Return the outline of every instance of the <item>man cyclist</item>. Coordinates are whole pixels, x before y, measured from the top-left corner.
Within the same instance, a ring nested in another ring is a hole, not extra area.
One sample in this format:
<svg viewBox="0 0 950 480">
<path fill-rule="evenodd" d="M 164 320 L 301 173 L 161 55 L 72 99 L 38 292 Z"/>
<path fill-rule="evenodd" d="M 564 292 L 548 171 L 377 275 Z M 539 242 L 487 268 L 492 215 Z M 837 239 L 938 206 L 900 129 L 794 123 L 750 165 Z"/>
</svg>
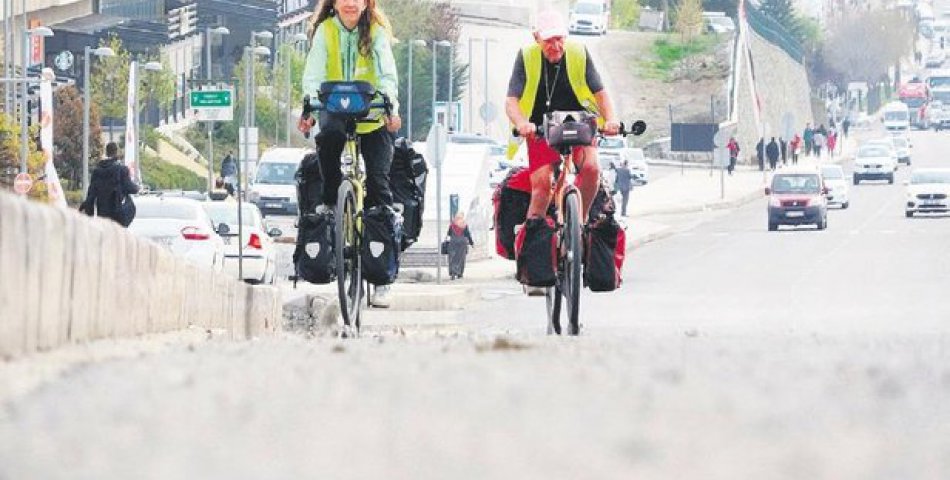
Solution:
<svg viewBox="0 0 950 480">
<path fill-rule="evenodd" d="M 510 79 L 506 103 L 506 113 L 521 137 L 526 138 L 532 193 L 527 219 L 544 217 L 551 200 L 551 188 L 554 164 L 560 160 L 558 152 L 551 148 L 544 139 L 536 138 L 536 127 L 542 124 L 544 114 L 555 111 L 576 111 L 585 110 L 597 113 L 604 120 L 602 128 L 607 135 L 617 135 L 620 126 L 614 115 L 612 104 L 588 52 L 583 45 L 566 39 L 568 33 L 562 16 L 556 11 L 548 10 L 539 14 L 536 28 L 533 33 L 535 43 L 523 47 L 516 58 Z M 578 166 L 583 218 L 587 218 L 590 205 L 597 192 L 600 174 L 596 148 L 592 145 L 574 148 L 574 161 Z M 514 152 L 514 148 L 509 148 L 510 157 Z"/>
<path fill-rule="evenodd" d="M 391 45 L 391 36 L 389 22 L 374 0 L 321 0 L 315 9 L 309 30 L 312 46 L 308 54 L 302 80 L 303 91 L 313 99 L 317 98 L 320 85 L 325 81 L 366 81 L 388 96 L 393 106 L 392 115 L 370 123 L 361 122 L 357 128 L 366 171 L 365 208 L 382 205 L 392 206 L 393 198 L 389 183 L 389 175 L 394 145 L 394 133 L 402 126 L 398 112 L 398 84 L 397 71 Z M 340 158 L 345 142 L 344 126 L 327 115 L 320 115 L 320 132 L 315 138 L 324 182 L 323 204 L 317 207 L 318 212 L 332 211 L 342 177 Z M 389 286 L 378 286 L 371 301 L 375 306 L 388 307 Z M 303 133 L 308 133 L 314 121 L 301 121 L 299 128 Z"/>
</svg>

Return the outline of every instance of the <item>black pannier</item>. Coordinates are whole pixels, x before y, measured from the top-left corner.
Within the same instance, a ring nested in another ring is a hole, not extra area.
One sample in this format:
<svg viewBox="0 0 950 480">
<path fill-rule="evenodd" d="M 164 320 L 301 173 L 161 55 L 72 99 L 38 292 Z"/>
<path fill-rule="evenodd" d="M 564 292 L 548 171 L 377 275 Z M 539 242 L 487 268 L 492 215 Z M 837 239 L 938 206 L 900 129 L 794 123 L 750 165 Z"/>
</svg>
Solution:
<svg viewBox="0 0 950 480">
<path fill-rule="evenodd" d="M 390 183 L 393 195 L 394 203 L 402 206 L 403 225 L 400 249 L 404 250 L 417 241 L 421 233 L 423 223 L 422 219 L 424 208 L 426 183 L 428 170 L 424 157 L 413 149 L 411 142 L 404 138 L 400 138 L 395 141 L 393 158 L 390 173 Z"/>
<path fill-rule="evenodd" d="M 334 215 L 330 212 L 322 214 L 305 214 L 299 216 L 297 242 L 293 258 L 297 278 L 316 284 L 323 284 L 333 282 L 336 278 L 336 259 L 334 247 L 335 241 L 335 224 Z"/>
<path fill-rule="evenodd" d="M 361 244 L 362 275 L 370 283 L 376 285 L 387 285 L 393 283 L 398 275 L 399 263 L 399 249 L 401 237 L 401 223 L 393 209 L 387 206 L 376 206 L 365 210 L 363 217 L 363 238 Z"/>
</svg>

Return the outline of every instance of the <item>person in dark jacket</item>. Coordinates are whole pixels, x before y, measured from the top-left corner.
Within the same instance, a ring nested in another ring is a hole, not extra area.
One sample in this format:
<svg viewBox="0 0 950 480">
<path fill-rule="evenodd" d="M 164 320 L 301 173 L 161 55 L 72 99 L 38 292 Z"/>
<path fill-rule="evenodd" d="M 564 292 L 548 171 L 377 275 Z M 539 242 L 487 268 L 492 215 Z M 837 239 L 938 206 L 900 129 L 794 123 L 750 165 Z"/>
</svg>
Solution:
<svg viewBox="0 0 950 480">
<path fill-rule="evenodd" d="M 115 142 L 111 142 L 106 145 L 106 158 L 98 163 L 93 170 L 86 198 L 80 206 L 80 211 L 90 216 L 97 216 L 116 220 L 117 199 L 125 195 L 138 193 L 139 186 L 132 182 L 128 168 L 120 163 L 118 159 L 118 148 Z"/>
<path fill-rule="evenodd" d="M 764 138 L 760 138 L 760 140 L 756 146 L 756 153 L 758 164 L 760 171 L 764 171 L 765 167 L 765 149 Z"/>
<path fill-rule="evenodd" d="M 777 142 L 774 136 L 771 140 L 766 148 L 766 153 L 768 160 L 770 169 L 775 171 L 780 154 L 780 150 Z"/>
<path fill-rule="evenodd" d="M 237 181 L 238 167 L 237 163 L 233 156 L 233 151 L 230 151 L 223 159 L 221 165 L 220 175 L 224 182 L 225 189 L 228 191 L 228 194 L 233 196 L 235 193 L 235 186 Z"/>
<path fill-rule="evenodd" d="M 788 163 L 788 142 L 784 138 L 780 137 L 779 141 L 781 153 L 781 158 L 783 166 L 786 166 Z"/>
<path fill-rule="evenodd" d="M 623 160 L 619 166 L 615 168 L 616 173 L 615 182 L 615 188 L 621 196 L 621 215 L 626 218 L 627 214 L 627 207 L 633 183 L 632 182 L 632 174 L 627 160 Z"/>
<path fill-rule="evenodd" d="M 453 280 L 462 278 L 464 274 L 465 264 L 469 246 L 475 246 L 472 237 L 462 212 L 458 212 L 455 217 L 447 232 L 448 250 L 448 263 L 450 278 Z"/>
</svg>

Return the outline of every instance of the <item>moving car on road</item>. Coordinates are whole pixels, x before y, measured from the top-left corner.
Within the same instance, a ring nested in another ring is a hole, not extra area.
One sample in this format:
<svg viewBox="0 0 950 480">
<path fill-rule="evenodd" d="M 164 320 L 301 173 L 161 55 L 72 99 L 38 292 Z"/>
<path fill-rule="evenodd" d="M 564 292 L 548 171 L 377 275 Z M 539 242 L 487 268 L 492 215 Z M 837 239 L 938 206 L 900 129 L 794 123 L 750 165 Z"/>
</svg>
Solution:
<svg viewBox="0 0 950 480">
<path fill-rule="evenodd" d="M 608 19 L 606 2 L 602 0 L 583 0 L 574 5 L 569 18 L 569 33 L 583 34 L 606 35 L 607 31 Z"/>
<path fill-rule="evenodd" d="M 850 206 L 849 193 L 849 186 L 846 180 L 845 173 L 840 165 L 832 164 L 828 164 L 821 167 L 821 172 L 824 183 L 828 190 L 827 199 L 829 205 L 839 205 L 842 209 L 846 209 Z"/>
<path fill-rule="evenodd" d="M 886 180 L 892 185 L 894 181 L 894 172 L 896 169 L 896 160 L 893 148 L 883 143 L 876 142 L 874 143 L 868 143 L 860 147 L 855 157 L 853 171 L 853 184 L 858 185 L 861 181 L 868 180 Z"/>
<path fill-rule="evenodd" d="M 271 284 L 275 283 L 277 275 L 277 251 L 272 238 L 282 235 L 282 230 L 274 228 L 267 231 L 261 213 L 255 205 L 244 203 L 241 210 L 242 238 L 238 240 L 238 211 L 236 202 L 205 202 L 203 206 L 213 223 L 224 244 L 224 271 L 237 278 L 239 271 L 238 261 L 240 258 L 238 241 L 243 243 L 243 280 L 250 283 Z"/>
<path fill-rule="evenodd" d="M 263 153 L 254 173 L 247 194 L 248 201 L 258 206 L 263 215 L 274 214 L 297 215 L 297 200 L 296 184 L 294 176 L 298 167 L 304 156 L 311 152 L 311 149 L 295 148 L 272 148 Z"/>
<path fill-rule="evenodd" d="M 905 217 L 911 217 L 919 213 L 944 213 L 950 211 L 950 202 L 947 197 L 950 193 L 950 168 L 926 168 L 924 169 L 916 169 L 912 172 L 910 180 L 906 182 L 906 198 Z"/>
<path fill-rule="evenodd" d="M 824 184 L 821 172 L 812 168 L 791 167 L 773 175 L 770 187 L 766 188 L 765 193 L 769 197 L 768 210 L 768 231 L 776 231 L 780 225 L 796 225 L 815 224 L 818 230 L 827 229 L 827 222 L 828 190 Z"/>
<path fill-rule="evenodd" d="M 892 135 L 890 139 L 894 148 L 898 163 L 903 163 L 907 165 L 911 165 L 911 144 L 908 138 L 902 135 Z"/>
<path fill-rule="evenodd" d="M 129 227 L 129 231 L 135 235 L 150 240 L 174 254 L 196 265 L 221 271 L 224 257 L 224 242 L 216 233 L 210 218 L 202 207 L 202 203 L 195 200 L 179 197 L 149 196 L 140 196 L 135 199 L 137 210 L 135 218 Z"/>
</svg>

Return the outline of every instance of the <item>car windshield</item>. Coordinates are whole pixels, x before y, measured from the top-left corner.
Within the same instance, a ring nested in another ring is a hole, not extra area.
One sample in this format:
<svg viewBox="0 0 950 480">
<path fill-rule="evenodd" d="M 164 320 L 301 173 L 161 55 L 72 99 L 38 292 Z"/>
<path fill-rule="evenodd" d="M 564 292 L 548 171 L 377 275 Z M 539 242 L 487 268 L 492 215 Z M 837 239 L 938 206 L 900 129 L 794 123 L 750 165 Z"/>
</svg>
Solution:
<svg viewBox="0 0 950 480">
<path fill-rule="evenodd" d="M 931 88 L 944 87 L 950 86 L 950 76 L 943 76 L 939 77 L 931 77 L 928 79 L 928 83 Z"/>
<path fill-rule="evenodd" d="M 925 99 L 917 97 L 906 97 L 901 99 L 901 101 L 911 108 L 917 108 L 925 103 Z"/>
<path fill-rule="evenodd" d="M 260 164 L 257 173 L 255 183 L 261 184 L 284 185 L 294 185 L 294 176 L 297 166 L 293 163 L 273 163 L 269 162 Z"/>
<path fill-rule="evenodd" d="M 603 9 L 601 5 L 594 3 L 579 3 L 575 6 L 574 11 L 575 13 L 584 14 L 597 14 L 602 13 Z"/>
<path fill-rule="evenodd" d="M 237 210 L 237 204 L 228 202 L 226 203 L 217 203 L 204 205 L 206 211 L 211 218 L 213 224 L 217 226 L 222 223 L 230 225 L 238 225 Z M 242 211 L 242 224 L 246 226 L 255 227 L 259 227 L 258 217 L 253 206 L 243 206 Z"/>
<path fill-rule="evenodd" d="M 605 137 L 600 140 L 598 146 L 602 148 L 623 148 L 625 147 L 623 139 L 617 138 L 611 138 Z"/>
<path fill-rule="evenodd" d="M 944 104 L 950 104 L 950 89 L 945 91 L 936 91 L 932 92 L 933 100 L 941 102 Z"/>
<path fill-rule="evenodd" d="M 812 174 L 782 174 L 774 176 L 772 184 L 772 191 L 779 194 L 786 193 L 818 193 L 820 184 L 818 175 Z"/>
<path fill-rule="evenodd" d="M 884 113 L 884 121 L 904 121 L 908 120 L 908 113 L 904 111 L 889 111 Z"/>
<path fill-rule="evenodd" d="M 903 138 L 895 137 L 893 140 L 895 147 L 900 148 L 907 148 L 908 144 L 907 140 Z"/>
<path fill-rule="evenodd" d="M 178 203 L 158 201 L 138 201 L 136 207 L 135 219 L 164 219 L 193 220 L 198 218 L 198 212 L 195 206 L 182 203 Z"/>
<path fill-rule="evenodd" d="M 914 184 L 950 183 L 950 170 L 942 171 L 917 171 L 912 174 L 911 183 Z"/>
<path fill-rule="evenodd" d="M 858 157 L 880 157 L 889 156 L 889 150 L 882 146 L 875 146 L 865 146 L 860 149 L 858 153 Z"/>
<path fill-rule="evenodd" d="M 841 179 L 845 178 L 842 169 L 839 167 L 826 167 L 822 169 L 822 174 L 825 179 L 834 180 Z"/>
</svg>

